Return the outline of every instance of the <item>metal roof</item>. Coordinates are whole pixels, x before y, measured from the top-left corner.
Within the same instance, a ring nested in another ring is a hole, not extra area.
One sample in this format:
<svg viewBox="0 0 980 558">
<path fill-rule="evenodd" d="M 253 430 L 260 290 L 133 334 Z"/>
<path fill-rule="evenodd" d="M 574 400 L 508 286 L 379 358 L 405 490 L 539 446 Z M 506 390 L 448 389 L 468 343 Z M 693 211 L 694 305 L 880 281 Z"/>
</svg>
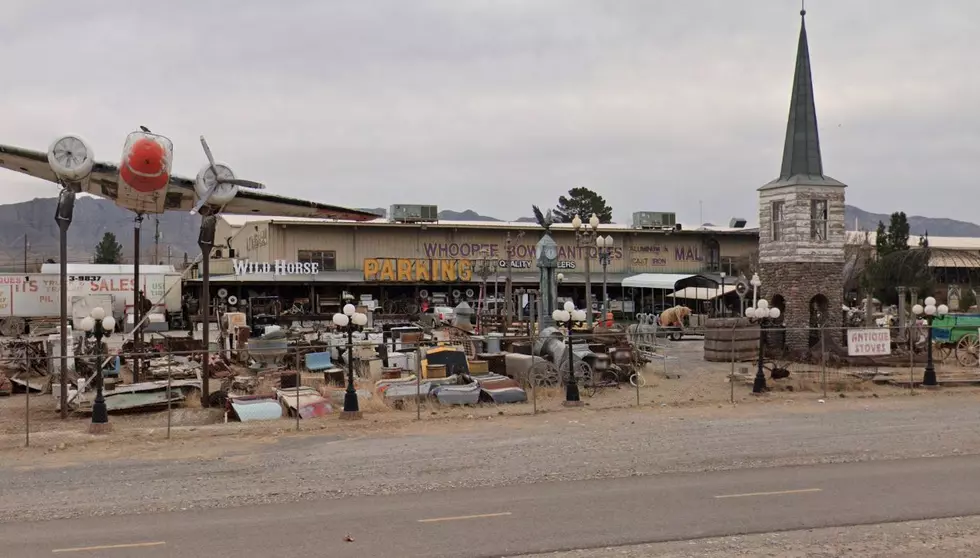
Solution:
<svg viewBox="0 0 980 558">
<path fill-rule="evenodd" d="M 842 183 L 824 175 L 823 170 L 816 113 L 807 36 L 805 24 L 805 9 L 801 13 L 801 24 L 791 98 L 781 167 L 780 176 L 760 189 L 768 189 L 801 184 L 813 185 L 846 186 Z"/>
</svg>

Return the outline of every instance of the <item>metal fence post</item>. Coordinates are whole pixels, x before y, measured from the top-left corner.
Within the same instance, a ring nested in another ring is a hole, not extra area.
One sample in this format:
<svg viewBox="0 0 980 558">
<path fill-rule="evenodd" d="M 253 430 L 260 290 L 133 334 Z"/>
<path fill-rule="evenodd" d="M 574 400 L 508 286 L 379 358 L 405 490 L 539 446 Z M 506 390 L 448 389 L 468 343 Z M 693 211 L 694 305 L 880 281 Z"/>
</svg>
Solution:
<svg viewBox="0 0 980 558">
<path fill-rule="evenodd" d="M 736 321 L 736 325 L 733 326 L 731 336 L 731 370 L 729 379 L 730 387 L 730 403 L 734 404 L 735 363 L 735 332 L 737 325 L 737 318 Z"/>
<path fill-rule="evenodd" d="M 30 447 L 30 399 L 31 393 L 29 379 L 30 379 L 29 366 L 29 345 L 24 345 L 24 357 L 25 375 L 27 378 L 27 385 L 25 389 L 25 434 L 26 440 L 25 447 Z M 11 391 L 13 391 L 13 382 L 11 382 Z"/>
<path fill-rule="evenodd" d="M 172 353 L 168 352 L 167 371 L 167 433 L 166 437 L 169 441 L 171 437 L 172 417 L 172 366 L 173 357 Z"/>
<path fill-rule="evenodd" d="M 417 416 L 417 420 L 421 420 L 421 404 L 420 389 L 422 369 L 422 364 L 421 366 L 423 351 L 420 345 L 416 350 L 417 355 L 415 368 L 416 370 L 416 375 L 417 391 L 416 398 Z"/>
<path fill-rule="evenodd" d="M 301 369 L 299 363 L 299 350 L 298 347 L 294 349 L 294 365 L 296 369 L 296 381 L 295 388 L 296 392 L 295 399 L 296 406 L 295 421 L 296 432 L 300 431 L 300 396 L 301 374 Z M 350 345 L 348 345 L 348 358 L 350 358 L 352 353 Z M 348 365 L 352 367 L 352 362 Z"/>
<path fill-rule="evenodd" d="M 825 337 L 825 333 L 822 322 L 819 327 L 820 337 L 821 356 L 822 368 L 822 374 L 823 396 L 826 401 L 827 398 L 827 373 L 826 360 Z"/>
</svg>

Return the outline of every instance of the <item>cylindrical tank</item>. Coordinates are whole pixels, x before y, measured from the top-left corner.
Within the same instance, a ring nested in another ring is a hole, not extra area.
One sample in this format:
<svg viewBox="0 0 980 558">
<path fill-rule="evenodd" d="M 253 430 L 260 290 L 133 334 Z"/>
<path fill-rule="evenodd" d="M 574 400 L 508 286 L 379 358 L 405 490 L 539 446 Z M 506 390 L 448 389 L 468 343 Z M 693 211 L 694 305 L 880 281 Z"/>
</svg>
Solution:
<svg viewBox="0 0 980 558">
<path fill-rule="evenodd" d="M 744 318 L 712 318 L 707 320 L 705 332 L 704 347 L 704 360 L 712 362 L 731 362 L 733 359 L 738 362 L 752 361 L 758 358 L 758 351 L 760 335 L 759 326 Z"/>
</svg>

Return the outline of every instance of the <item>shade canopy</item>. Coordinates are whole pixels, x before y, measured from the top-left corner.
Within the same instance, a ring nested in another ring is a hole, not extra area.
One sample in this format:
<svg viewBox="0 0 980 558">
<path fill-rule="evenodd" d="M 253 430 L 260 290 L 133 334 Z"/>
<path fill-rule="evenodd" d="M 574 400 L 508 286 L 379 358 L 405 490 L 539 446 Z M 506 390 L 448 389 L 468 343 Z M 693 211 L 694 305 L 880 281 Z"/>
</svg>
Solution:
<svg viewBox="0 0 980 558">
<path fill-rule="evenodd" d="M 688 287 L 717 287 L 717 282 L 701 275 L 691 274 L 649 273 L 643 273 L 627 277 L 622 281 L 621 285 L 625 287 L 651 289 L 662 289 L 674 291 Z"/>
</svg>

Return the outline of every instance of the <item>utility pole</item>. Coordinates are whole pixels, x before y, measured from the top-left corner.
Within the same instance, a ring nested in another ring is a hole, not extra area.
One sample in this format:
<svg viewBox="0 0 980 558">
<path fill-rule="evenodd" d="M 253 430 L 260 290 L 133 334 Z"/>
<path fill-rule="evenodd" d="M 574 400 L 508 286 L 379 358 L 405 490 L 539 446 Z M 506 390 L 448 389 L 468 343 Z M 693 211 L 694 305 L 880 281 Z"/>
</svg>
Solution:
<svg viewBox="0 0 980 558">
<path fill-rule="evenodd" d="M 27 234 L 25 234 L 24 239 L 24 249 L 23 266 L 23 270 L 26 275 L 27 269 L 28 251 L 30 246 Z"/>
<path fill-rule="evenodd" d="M 154 256 L 153 265 L 157 265 L 160 263 L 159 256 L 159 242 L 160 238 L 159 225 L 159 216 L 155 216 L 154 252 Z"/>
</svg>

